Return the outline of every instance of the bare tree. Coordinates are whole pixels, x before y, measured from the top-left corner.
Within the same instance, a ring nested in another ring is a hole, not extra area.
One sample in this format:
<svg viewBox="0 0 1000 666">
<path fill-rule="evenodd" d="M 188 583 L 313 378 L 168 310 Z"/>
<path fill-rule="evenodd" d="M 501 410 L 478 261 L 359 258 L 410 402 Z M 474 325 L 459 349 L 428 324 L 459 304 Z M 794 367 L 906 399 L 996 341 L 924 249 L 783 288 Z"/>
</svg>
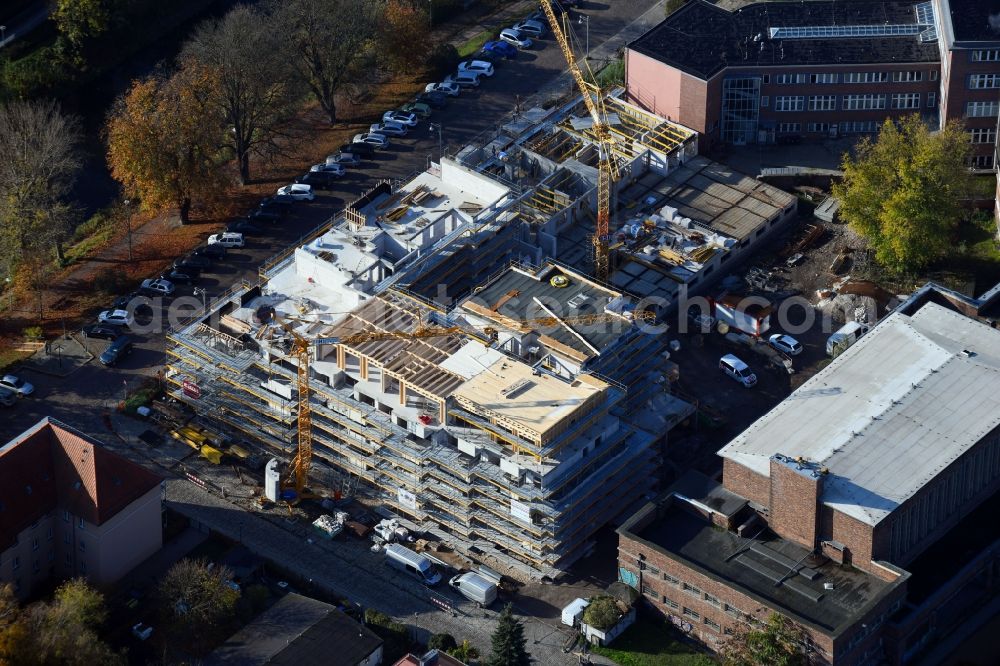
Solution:
<svg viewBox="0 0 1000 666">
<path fill-rule="evenodd" d="M 181 61 L 182 67 L 201 65 L 215 78 L 213 101 L 224 123 L 223 145 L 232 150 L 238 162 L 241 185 L 250 182 L 250 154 L 268 156 L 279 150 L 275 140 L 279 136 L 281 123 L 292 114 L 298 91 L 298 79 L 288 73 L 287 40 L 257 8 L 239 4 L 222 18 L 203 23 L 183 49 Z"/>
<path fill-rule="evenodd" d="M 289 0 L 275 3 L 275 24 L 287 26 L 294 55 L 293 62 L 300 76 L 328 116 L 331 124 L 337 120 L 336 95 L 349 80 L 364 75 L 359 69 L 376 31 L 384 3 L 380 0 Z"/>
<path fill-rule="evenodd" d="M 58 259 L 62 260 L 62 245 L 75 217 L 75 211 L 65 200 L 82 163 L 78 146 L 80 135 L 79 125 L 75 117 L 64 115 L 55 103 L 50 101 L 16 101 L 0 107 L 0 192 L 0 251 L 7 263 L 17 263 L 29 251 L 48 246 L 55 250 Z"/>
</svg>

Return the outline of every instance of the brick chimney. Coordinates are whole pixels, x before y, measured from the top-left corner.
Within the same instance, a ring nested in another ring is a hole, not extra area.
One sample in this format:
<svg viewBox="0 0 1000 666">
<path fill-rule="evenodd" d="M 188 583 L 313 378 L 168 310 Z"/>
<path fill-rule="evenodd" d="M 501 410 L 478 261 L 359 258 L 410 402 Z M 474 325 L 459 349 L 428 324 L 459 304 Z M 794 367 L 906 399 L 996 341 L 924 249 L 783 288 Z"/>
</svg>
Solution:
<svg viewBox="0 0 1000 666">
<path fill-rule="evenodd" d="M 782 537 L 810 549 L 814 549 L 817 545 L 820 497 L 822 493 L 822 481 L 827 471 L 815 463 L 799 458 L 794 458 L 780 454 L 775 454 L 770 459 L 770 509 L 769 524 L 772 530 Z"/>
</svg>

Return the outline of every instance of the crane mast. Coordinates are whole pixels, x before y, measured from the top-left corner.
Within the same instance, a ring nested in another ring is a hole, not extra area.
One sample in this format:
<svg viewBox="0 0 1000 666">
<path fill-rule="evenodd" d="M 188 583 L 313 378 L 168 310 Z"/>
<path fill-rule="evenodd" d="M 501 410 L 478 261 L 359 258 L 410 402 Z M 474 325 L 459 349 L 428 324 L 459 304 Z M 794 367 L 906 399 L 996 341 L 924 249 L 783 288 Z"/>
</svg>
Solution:
<svg viewBox="0 0 1000 666">
<path fill-rule="evenodd" d="M 593 121 L 592 131 L 598 145 L 599 157 L 596 228 L 593 239 L 594 265 L 595 276 L 602 281 L 607 281 L 609 270 L 608 251 L 610 236 L 611 186 L 618 175 L 617 163 L 612 154 L 614 142 L 599 89 L 593 88 L 587 83 L 575 58 L 568 40 L 561 27 L 549 0 L 541 0 L 541 5 L 572 76 L 583 95 L 584 102 Z"/>
</svg>

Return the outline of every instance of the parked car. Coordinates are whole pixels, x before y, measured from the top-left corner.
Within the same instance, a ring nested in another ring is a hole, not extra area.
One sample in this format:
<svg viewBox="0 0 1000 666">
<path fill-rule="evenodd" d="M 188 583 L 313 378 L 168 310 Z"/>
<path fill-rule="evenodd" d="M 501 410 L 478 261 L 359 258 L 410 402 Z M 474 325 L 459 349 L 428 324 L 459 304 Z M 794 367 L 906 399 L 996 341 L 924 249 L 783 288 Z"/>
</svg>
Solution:
<svg viewBox="0 0 1000 666">
<path fill-rule="evenodd" d="M 239 233 L 246 235 L 253 235 L 265 231 L 260 227 L 256 225 L 248 218 L 239 218 L 229 223 L 225 230 L 226 232 Z M 276 220 L 279 216 L 275 213 L 265 213 L 262 211 L 255 211 L 251 214 L 271 216 Z"/>
<path fill-rule="evenodd" d="M 418 123 L 418 116 L 414 113 L 410 113 L 398 110 L 384 112 L 382 119 L 384 123 L 393 122 L 406 127 L 415 127 Z"/>
<path fill-rule="evenodd" d="M 175 260 L 173 267 L 188 270 L 206 271 L 211 268 L 212 263 L 208 258 L 191 253 L 193 254 Z"/>
<path fill-rule="evenodd" d="M 226 248 L 221 245 L 206 245 L 199 247 L 192 251 L 192 256 L 202 257 L 207 259 L 210 261 L 219 261 L 225 258 L 227 253 Z"/>
<path fill-rule="evenodd" d="M 113 326 L 118 326 L 127 327 L 131 325 L 133 320 L 128 311 L 119 309 L 102 311 L 98 316 L 98 323 Z"/>
<path fill-rule="evenodd" d="M 249 214 L 247 222 L 254 227 L 253 231 L 236 228 L 226 230 L 237 231 L 243 233 L 255 233 L 261 231 L 258 224 L 271 224 L 279 222 L 282 215 L 276 206 L 269 208 L 259 208 L 253 211 Z"/>
<path fill-rule="evenodd" d="M 481 51 L 482 55 L 487 55 L 509 59 L 515 59 L 519 52 L 517 47 L 512 44 L 505 41 L 490 41 L 485 43 Z"/>
<path fill-rule="evenodd" d="M 441 82 L 428 84 L 425 88 L 425 93 L 436 92 L 440 92 L 452 97 L 456 97 L 460 95 L 461 90 L 458 84 L 446 82 Z"/>
<path fill-rule="evenodd" d="M 723 372 L 747 388 L 753 387 L 757 382 L 757 377 L 750 369 L 748 365 L 734 355 L 728 354 L 720 358 L 719 367 Z"/>
<path fill-rule="evenodd" d="M 359 155 L 349 152 L 341 152 L 328 156 L 325 163 L 326 169 L 333 169 L 338 168 L 342 171 L 347 167 L 359 166 L 362 162 Z"/>
<path fill-rule="evenodd" d="M 310 171 L 296 179 L 296 184 L 306 184 L 317 190 L 326 190 L 330 189 L 333 183 L 339 177 L 332 173 L 321 171 Z"/>
<path fill-rule="evenodd" d="M 480 60 L 472 60 L 459 63 L 458 68 L 458 73 L 469 72 L 482 76 L 491 77 L 494 75 L 495 71 L 493 64 Z"/>
<path fill-rule="evenodd" d="M 346 174 L 345 167 L 347 165 L 340 161 L 340 154 L 329 156 L 325 162 L 313 165 L 310 169 L 311 172 L 320 172 L 333 177 L 342 177 Z M 352 157 L 354 155 L 346 154 Z"/>
<path fill-rule="evenodd" d="M 513 29 L 518 31 L 534 39 L 539 39 L 545 36 L 547 31 L 544 23 L 537 20 L 533 20 L 529 18 L 515 25 Z"/>
<path fill-rule="evenodd" d="M 514 28 L 504 28 L 499 35 L 499 39 L 512 45 L 520 49 L 530 49 L 533 45 L 532 39 L 527 35 Z"/>
<path fill-rule="evenodd" d="M 180 283 L 185 284 L 195 284 L 199 279 L 199 275 L 198 271 L 191 269 L 172 268 L 161 275 L 161 279 L 168 280 L 176 284 Z"/>
<path fill-rule="evenodd" d="M 283 213 L 291 204 L 295 203 L 296 200 L 290 196 L 277 194 L 274 196 L 266 197 L 261 200 L 258 206 L 259 209 L 264 210 L 272 210 Z"/>
<path fill-rule="evenodd" d="M 403 113 L 414 114 L 418 117 L 424 119 L 430 116 L 432 112 L 432 109 L 430 105 L 424 102 L 414 101 L 402 105 L 400 109 Z"/>
<path fill-rule="evenodd" d="M 311 201 L 315 199 L 315 195 L 310 185 L 301 183 L 294 183 L 280 188 L 277 192 L 278 195 L 283 195 L 290 196 L 294 199 L 299 200 Z"/>
<path fill-rule="evenodd" d="M 356 134 L 353 139 L 353 143 L 360 143 L 369 144 L 377 148 L 383 149 L 389 147 L 389 139 L 386 135 L 372 133 Z"/>
<path fill-rule="evenodd" d="M 386 136 L 393 136 L 400 137 L 405 136 L 408 132 L 407 127 L 398 123 L 392 122 L 373 123 L 370 127 L 370 133 L 380 134 Z"/>
<path fill-rule="evenodd" d="M 242 233 L 234 232 L 222 232 L 224 233 L 210 235 L 207 241 L 208 245 L 220 245 L 226 248 L 240 248 L 244 247 L 245 243 L 244 237 Z"/>
<path fill-rule="evenodd" d="M 20 397 L 28 396 L 34 393 L 34 386 L 23 379 L 11 374 L 0 377 L 0 387 L 13 391 Z"/>
<path fill-rule="evenodd" d="M 120 335 L 120 331 L 113 327 L 102 324 L 90 324 L 82 328 L 81 331 L 84 337 L 100 339 L 112 340 Z"/>
<path fill-rule="evenodd" d="M 445 80 L 445 82 L 452 82 L 462 88 L 477 88 L 480 84 L 480 78 L 479 74 L 471 72 L 458 72 L 455 74 L 449 75 Z"/>
<path fill-rule="evenodd" d="M 174 294 L 175 288 L 173 283 L 168 280 L 160 278 L 148 279 L 143 280 L 140 286 L 140 292 L 163 296 Z"/>
<path fill-rule="evenodd" d="M 340 146 L 340 152 L 350 153 L 362 157 L 369 157 L 374 156 L 376 149 L 371 143 L 347 143 Z"/>
<path fill-rule="evenodd" d="M 442 91 L 426 91 L 415 98 L 415 103 L 424 103 L 435 109 L 439 109 L 443 108 L 447 105 L 449 95 Z"/>
<path fill-rule="evenodd" d="M 132 626 L 131 631 L 132 634 L 141 641 L 147 640 L 151 635 L 153 631 L 153 627 L 149 625 L 146 625 L 140 622 Z"/>
<path fill-rule="evenodd" d="M 14 391 L 4 388 L 0 388 L 0 404 L 10 407 L 17 405 L 17 397 Z"/>
<path fill-rule="evenodd" d="M 803 349 L 802 344 L 792 337 L 785 334 L 773 334 L 768 339 L 769 344 L 774 348 L 788 355 L 793 356 L 800 354 Z"/>
<path fill-rule="evenodd" d="M 106 366 L 114 366 L 122 359 L 131 353 L 133 346 L 132 339 L 126 335 L 122 335 L 115 339 L 104 352 L 100 355 L 99 359 L 102 364 Z"/>
</svg>

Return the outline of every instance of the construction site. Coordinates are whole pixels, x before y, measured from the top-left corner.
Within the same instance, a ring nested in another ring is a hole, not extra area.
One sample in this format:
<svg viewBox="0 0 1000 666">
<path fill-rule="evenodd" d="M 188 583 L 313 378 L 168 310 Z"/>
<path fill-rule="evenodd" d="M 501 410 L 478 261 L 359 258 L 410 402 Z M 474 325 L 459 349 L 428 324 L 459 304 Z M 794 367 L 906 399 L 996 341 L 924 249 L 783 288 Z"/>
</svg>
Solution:
<svg viewBox="0 0 1000 666">
<path fill-rule="evenodd" d="M 695 407 L 676 395 L 677 366 L 671 359 L 664 320 L 679 289 L 706 286 L 715 267 L 739 255 L 794 215 L 796 198 L 697 156 L 697 133 L 624 102 L 619 91 L 596 95 L 571 66 L 583 94 L 560 105 L 520 113 L 494 133 L 403 182 L 380 182 L 303 241 L 262 265 L 258 280 L 235 288 L 168 335 L 168 378 L 174 397 L 193 407 L 199 421 L 228 431 L 272 457 L 263 495 L 293 505 L 302 499 L 342 497 L 345 489 L 380 512 L 464 555 L 521 579 L 554 579 L 593 548 L 596 530 L 627 515 L 657 489 L 661 453 L 672 428 L 692 415 Z"/>
</svg>

